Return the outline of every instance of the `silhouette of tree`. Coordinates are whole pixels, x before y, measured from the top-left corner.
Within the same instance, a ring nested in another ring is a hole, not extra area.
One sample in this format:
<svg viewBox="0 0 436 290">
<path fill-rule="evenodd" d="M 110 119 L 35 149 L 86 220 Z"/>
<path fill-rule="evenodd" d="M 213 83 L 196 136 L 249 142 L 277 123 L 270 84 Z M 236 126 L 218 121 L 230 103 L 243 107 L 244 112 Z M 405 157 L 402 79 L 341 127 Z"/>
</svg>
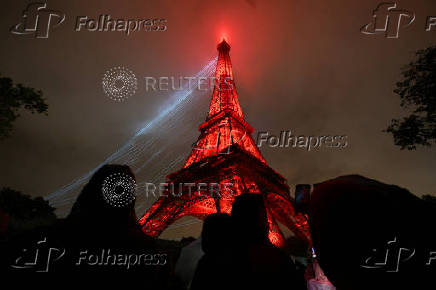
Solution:
<svg viewBox="0 0 436 290">
<path fill-rule="evenodd" d="M 20 115 L 19 110 L 24 108 L 32 113 L 43 113 L 47 115 L 48 106 L 45 99 L 44 100 L 42 91 L 32 88 L 23 86 L 22 84 L 14 84 L 11 78 L 4 77 L 0 77 L 0 140 L 10 136 L 13 128 L 13 123 Z"/>
<path fill-rule="evenodd" d="M 388 127 L 385 131 L 393 135 L 395 145 L 399 146 L 403 149 L 416 150 L 416 145 L 429 146 L 436 142 L 436 45 L 425 49 L 417 51 L 415 60 L 405 67 L 402 72 L 403 80 L 397 83 L 394 92 L 400 96 L 401 102 L 401 106 L 411 112 L 410 115 L 401 119 L 393 119 Z"/>
<path fill-rule="evenodd" d="M 55 218 L 55 208 L 49 205 L 47 201 L 40 197 L 33 198 L 18 191 L 5 187 L 0 190 L 0 208 L 10 216 L 15 218 L 24 220 L 29 219 L 45 217 Z"/>
</svg>

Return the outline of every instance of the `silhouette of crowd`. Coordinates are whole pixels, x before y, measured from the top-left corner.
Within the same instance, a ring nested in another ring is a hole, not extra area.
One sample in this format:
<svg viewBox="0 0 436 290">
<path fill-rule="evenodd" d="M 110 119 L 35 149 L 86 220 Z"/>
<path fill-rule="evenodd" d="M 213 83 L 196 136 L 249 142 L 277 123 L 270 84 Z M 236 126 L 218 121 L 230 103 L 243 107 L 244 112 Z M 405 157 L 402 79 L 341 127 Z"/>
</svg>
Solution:
<svg viewBox="0 0 436 290">
<path fill-rule="evenodd" d="M 434 229 L 436 220 L 436 208 L 430 203 L 412 194 L 407 190 L 394 185 L 389 185 L 357 175 L 350 175 L 340 177 L 315 185 L 311 198 L 309 212 L 311 233 L 313 244 L 318 256 L 319 264 L 331 282 L 339 289 L 434 289 L 434 273 L 436 273 L 436 260 L 430 261 L 432 253 L 436 251 L 436 233 Z"/>
<path fill-rule="evenodd" d="M 436 252 L 434 227 L 435 217 L 435 207 L 402 188 L 385 184 L 359 176 L 355 175 L 341 177 L 316 185 L 312 193 L 308 212 L 314 251 L 307 254 L 317 259 L 310 259 L 305 272 L 302 264 L 291 259 L 290 255 L 270 242 L 267 214 L 262 195 L 249 193 L 236 196 L 230 214 L 222 213 L 210 214 L 204 221 L 201 236 L 201 247 L 204 254 L 199 261 L 189 286 L 191 290 L 220 289 L 335 289 L 329 280 L 340 289 L 385 289 L 407 285 L 412 281 L 413 285 L 427 284 L 436 267 L 436 253 L 431 260 L 431 254 Z M 67 218 L 59 221 L 53 225 L 17 234 L 1 242 L 1 271 L 35 271 L 30 267 L 20 267 L 21 258 L 29 258 L 29 243 L 56 250 L 58 255 L 63 249 L 62 258 L 55 262 L 49 272 L 66 272 L 78 275 L 95 272 L 130 273 L 137 275 L 135 281 L 153 289 L 187 289 L 174 274 L 174 265 L 180 254 L 180 249 L 162 247 L 157 239 L 147 236 L 137 223 L 134 200 L 118 206 L 108 203 L 102 192 L 102 186 L 109 175 L 121 174 L 134 182 L 135 176 L 127 165 L 105 165 L 96 172 L 84 187 Z M 385 246 L 388 241 L 394 241 L 388 246 L 407 249 L 381 267 L 370 267 L 378 264 L 370 263 L 374 249 Z M 123 194 L 123 190 L 115 189 L 115 194 Z M 403 257 L 404 253 L 409 253 L 410 258 Z"/>
<path fill-rule="evenodd" d="M 281 287 L 288 289 L 306 289 L 303 277 L 298 277 L 294 263 L 283 251 L 272 244 L 268 237 L 268 226 L 266 209 L 261 195 L 247 193 L 236 197 L 232 207 L 231 215 L 220 213 L 210 215 L 204 220 L 202 235 L 202 248 L 205 254 L 200 260 L 190 290 L 211 289 L 275 289 Z"/>
<path fill-rule="evenodd" d="M 134 210 L 135 200 L 117 207 L 110 204 L 106 201 L 102 193 L 102 185 L 108 177 L 117 174 L 127 177 L 134 181 L 135 177 L 130 168 L 124 165 L 105 165 L 96 172 L 82 190 L 67 217 L 50 226 L 39 228 L 12 236 L 2 246 L 1 270 L 18 274 L 24 274 L 30 272 L 71 273 L 76 278 L 80 279 L 94 273 L 110 273 L 118 277 L 127 274 L 131 279 L 124 280 L 129 284 L 144 285 L 153 289 L 182 289 L 173 272 L 172 263 L 177 254 L 158 245 L 155 239 L 144 234 L 141 228 L 137 223 L 137 218 Z M 115 187 L 115 194 L 123 195 L 123 190 Z M 101 285 L 111 284 L 106 280 L 100 280 Z"/>
</svg>

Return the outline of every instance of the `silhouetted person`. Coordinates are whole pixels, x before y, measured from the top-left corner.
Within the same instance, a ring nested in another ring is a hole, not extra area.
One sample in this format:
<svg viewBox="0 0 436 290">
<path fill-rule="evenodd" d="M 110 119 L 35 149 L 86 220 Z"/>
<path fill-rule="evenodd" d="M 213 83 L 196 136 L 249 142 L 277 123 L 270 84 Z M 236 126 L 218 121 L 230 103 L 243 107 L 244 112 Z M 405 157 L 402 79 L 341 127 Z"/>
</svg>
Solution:
<svg viewBox="0 0 436 290">
<path fill-rule="evenodd" d="M 13 271 L 17 273 L 44 271 L 49 268 L 48 272 L 63 273 L 71 273 L 73 278 L 80 278 L 96 272 L 110 273 L 110 278 L 114 277 L 121 278 L 120 274 L 129 274 L 129 278 L 125 280 L 128 284 L 133 284 L 151 289 L 180 289 L 179 284 L 172 271 L 172 266 L 176 250 L 169 249 L 159 249 L 154 239 L 144 234 L 137 222 L 134 209 L 135 203 L 135 177 L 129 167 L 124 165 L 105 165 L 96 171 L 79 195 L 68 217 L 49 227 L 39 228 L 22 234 L 16 237 L 11 237 L 6 246 L 8 252 L 6 257 L 1 252 L 0 270 Z M 102 284 L 113 279 L 102 279 Z M 27 266 L 29 262 L 33 263 L 31 267 Z M 35 257 L 38 250 L 37 260 Z"/>
<path fill-rule="evenodd" d="M 139 246 L 145 242 L 153 245 L 153 239 L 144 234 L 136 221 L 137 220 L 134 208 L 135 204 L 135 193 L 134 189 L 135 177 L 129 167 L 125 165 L 111 165 L 102 166 L 91 178 L 79 195 L 67 219 L 67 223 L 71 230 L 77 231 L 77 242 L 94 243 L 100 247 L 103 245 L 135 246 L 135 242 Z"/>
<path fill-rule="evenodd" d="M 231 247 L 233 242 L 232 225 L 230 215 L 223 213 L 216 213 L 208 216 L 204 222 L 201 236 L 202 248 L 204 255 L 198 263 L 196 271 L 190 288 L 191 290 L 214 289 L 228 289 L 228 276 L 236 274 L 231 270 L 232 264 L 232 252 Z M 221 274 L 227 276 L 221 278 Z"/>
<path fill-rule="evenodd" d="M 434 231 L 435 219 L 434 210 L 421 199 L 415 196 L 405 189 L 393 185 L 389 185 L 357 175 L 339 177 L 316 185 L 311 198 L 310 211 L 310 224 L 313 242 L 320 265 L 329 280 L 339 289 L 429 289 L 433 287 L 417 286 L 426 283 L 431 277 L 434 281 L 434 273 L 436 266 L 436 261 L 431 265 L 426 265 L 431 251 L 435 251 L 436 244 Z M 414 254 L 408 259 L 414 249 Z M 405 249 L 400 252 L 400 247 Z"/>
<path fill-rule="evenodd" d="M 295 266 L 291 259 L 285 255 L 283 251 L 272 244 L 269 240 L 268 235 L 269 229 L 267 217 L 267 213 L 262 196 L 257 194 L 243 194 L 235 198 L 231 214 L 232 219 L 234 226 L 235 248 L 233 252 L 233 266 L 237 271 L 237 275 L 233 283 L 233 289 L 273 289 L 277 288 L 288 289 L 305 289 L 305 285 L 303 277 L 297 277 Z"/>
<path fill-rule="evenodd" d="M 118 273 L 120 272 L 137 273 L 143 276 L 151 286 L 164 282 L 165 277 L 161 276 L 165 269 L 163 265 L 156 266 L 151 264 L 154 258 L 145 258 L 145 255 L 162 254 L 157 249 L 154 239 L 144 234 L 137 223 L 134 209 L 135 203 L 135 176 L 127 165 L 105 165 L 94 174 L 79 195 L 63 227 L 62 241 L 67 247 L 66 256 L 62 259 L 64 268 L 73 271 L 85 273 L 89 271 L 93 272 L 97 271 Z M 126 254 L 131 260 L 132 266 L 128 267 L 125 265 L 130 262 L 125 260 Z M 93 262 L 101 255 L 105 256 L 98 260 L 98 265 Z M 150 266 L 145 264 L 150 262 Z"/>
</svg>

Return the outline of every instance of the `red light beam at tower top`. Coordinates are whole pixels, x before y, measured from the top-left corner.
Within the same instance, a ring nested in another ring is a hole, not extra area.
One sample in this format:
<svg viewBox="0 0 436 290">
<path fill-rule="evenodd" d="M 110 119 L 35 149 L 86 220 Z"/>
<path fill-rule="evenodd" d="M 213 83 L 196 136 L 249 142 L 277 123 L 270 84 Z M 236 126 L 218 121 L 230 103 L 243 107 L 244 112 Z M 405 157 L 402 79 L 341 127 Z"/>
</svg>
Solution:
<svg viewBox="0 0 436 290">
<path fill-rule="evenodd" d="M 228 43 L 230 43 L 229 37 L 227 32 L 221 32 L 220 37 L 219 35 L 218 43 L 222 43 L 220 42 L 224 41 Z"/>
</svg>

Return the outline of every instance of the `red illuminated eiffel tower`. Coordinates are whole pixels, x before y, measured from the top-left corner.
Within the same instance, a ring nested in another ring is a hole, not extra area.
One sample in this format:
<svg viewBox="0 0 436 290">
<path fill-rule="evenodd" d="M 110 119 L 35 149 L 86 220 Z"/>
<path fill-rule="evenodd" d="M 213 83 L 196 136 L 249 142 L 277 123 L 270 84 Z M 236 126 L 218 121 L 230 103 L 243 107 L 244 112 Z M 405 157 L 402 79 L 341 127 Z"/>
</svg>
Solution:
<svg viewBox="0 0 436 290">
<path fill-rule="evenodd" d="M 231 62 L 229 54 L 230 47 L 224 39 L 218 46 L 219 55 L 216 70 L 216 81 L 206 121 L 199 126 L 200 136 L 182 169 L 167 176 L 169 185 L 167 190 L 147 211 L 139 221 L 143 228 L 144 232 L 152 236 L 159 236 L 165 228 L 183 216 L 192 216 L 203 219 L 211 213 L 220 212 L 230 213 L 235 196 L 245 193 L 262 194 L 267 210 L 270 229 L 269 237 L 272 242 L 279 246 L 283 244 L 283 236 L 277 224 L 279 222 L 286 226 L 298 236 L 310 242 L 310 236 L 307 222 L 303 216 L 296 213 L 293 206 L 294 202 L 290 195 L 289 187 L 285 179 L 278 173 L 268 166 L 251 136 L 253 129 L 245 120 L 239 102 L 234 81 Z"/>
</svg>

